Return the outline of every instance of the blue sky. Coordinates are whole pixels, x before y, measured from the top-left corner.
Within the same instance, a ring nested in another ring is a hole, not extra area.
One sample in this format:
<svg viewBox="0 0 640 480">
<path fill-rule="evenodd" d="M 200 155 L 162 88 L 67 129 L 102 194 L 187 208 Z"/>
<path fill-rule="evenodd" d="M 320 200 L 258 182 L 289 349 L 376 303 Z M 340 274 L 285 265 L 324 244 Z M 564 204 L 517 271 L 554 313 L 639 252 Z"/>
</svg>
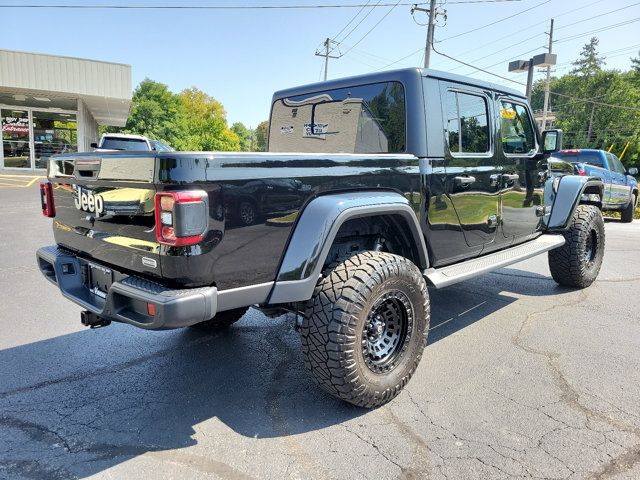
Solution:
<svg viewBox="0 0 640 480">
<path fill-rule="evenodd" d="M 268 117 L 271 95 L 274 90 L 317 81 L 321 78 L 322 59 L 313 55 L 326 36 L 334 37 L 360 9 L 355 8 L 292 10 L 83 10 L 47 8 L 43 9 L 0 9 L 0 48 L 91 58 L 132 64 L 134 86 L 146 77 L 168 84 L 175 92 L 194 85 L 221 101 L 225 107 L 229 122 L 240 121 L 251 127 Z M 600 53 L 607 54 L 607 68 L 628 69 L 630 56 L 637 56 L 640 44 L 640 15 L 640 2 L 631 0 L 588 1 L 530 0 L 464 4 L 450 0 L 440 7 L 447 10 L 447 21 L 440 17 L 436 31 L 437 49 L 459 59 L 524 83 L 526 74 L 508 74 L 507 61 L 543 52 L 547 44 L 548 19 L 555 16 L 555 51 L 558 55 L 558 73 L 566 72 L 592 34 L 600 37 Z M 422 65 L 422 52 L 412 53 L 424 46 L 426 27 L 417 24 L 426 22 L 424 15 L 416 13 L 415 22 L 407 5 L 375 8 L 338 48 L 346 56 L 329 62 L 329 78 L 360 74 L 382 68 L 404 57 L 409 57 L 387 68 Z M 142 5 L 248 5 L 368 3 L 364 0 L 227 0 L 223 1 L 203 0 L 133 0 L 125 1 L 107 0 L 80 2 L 86 4 Z M 502 83 L 524 90 L 520 86 L 465 67 L 433 53 L 432 67 Z M 74 0 L 31 0 L 0 0 L 0 5 L 27 3 L 50 4 L 71 4 Z M 344 37 L 371 9 L 366 8 L 337 39 Z M 514 17 L 454 38 L 447 38 L 511 16 Z M 362 38 L 384 15 L 387 15 L 371 33 Z M 382 0 L 382 4 L 396 1 Z"/>
</svg>

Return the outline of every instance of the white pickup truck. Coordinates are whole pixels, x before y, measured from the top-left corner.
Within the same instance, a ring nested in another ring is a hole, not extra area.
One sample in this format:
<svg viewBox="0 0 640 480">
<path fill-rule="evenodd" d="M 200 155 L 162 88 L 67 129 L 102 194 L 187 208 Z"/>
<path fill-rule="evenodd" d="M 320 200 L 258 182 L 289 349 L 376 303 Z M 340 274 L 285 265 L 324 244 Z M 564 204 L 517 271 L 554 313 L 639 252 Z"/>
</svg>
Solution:
<svg viewBox="0 0 640 480">
<path fill-rule="evenodd" d="M 91 147 L 97 150 L 104 151 L 113 150 L 136 151 L 152 151 L 161 152 L 174 151 L 174 149 L 165 143 L 157 140 L 151 140 L 144 136 L 131 134 L 106 133 L 101 136 L 99 143 L 92 143 Z"/>
</svg>

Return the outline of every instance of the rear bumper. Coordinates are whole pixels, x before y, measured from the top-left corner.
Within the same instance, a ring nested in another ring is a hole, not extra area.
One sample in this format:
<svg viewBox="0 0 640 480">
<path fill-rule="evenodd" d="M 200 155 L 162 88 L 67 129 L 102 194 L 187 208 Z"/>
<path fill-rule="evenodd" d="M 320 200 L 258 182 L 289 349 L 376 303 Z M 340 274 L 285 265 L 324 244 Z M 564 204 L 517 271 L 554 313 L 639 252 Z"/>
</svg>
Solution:
<svg viewBox="0 0 640 480">
<path fill-rule="evenodd" d="M 40 270 L 48 280 L 59 287 L 63 295 L 87 310 L 106 320 L 126 323 L 145 329 L 168 329 L 189 326 L 212 318 L 217 312 L 217 288 L 207 287 L 183 289 L 171 289 L 140 277 L 129 275 L 113 270 L 113 282 L 105 295 L 93 293 L 85 283 L 83 271 L 89 263 L 100 266 L 98 262 L 90 262 L 54 245 L 40 248 L 37 252 L 37 260 Z M 149 314 L 148 304 L 153 304 L 154 315 Z"/>
</svg>

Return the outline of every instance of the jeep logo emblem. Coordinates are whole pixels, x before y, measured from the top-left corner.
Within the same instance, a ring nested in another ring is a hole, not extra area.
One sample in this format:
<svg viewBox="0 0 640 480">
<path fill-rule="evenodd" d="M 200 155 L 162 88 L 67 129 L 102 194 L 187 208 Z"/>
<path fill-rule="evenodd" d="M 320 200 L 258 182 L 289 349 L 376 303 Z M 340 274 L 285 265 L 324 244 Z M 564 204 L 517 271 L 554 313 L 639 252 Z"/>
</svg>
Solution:
<svg viewBox="0 0 640 480">
<path fill-rule="evenodd" d="M 96 195 L 90 192 L 85 191 L 76 185 L 74 186 L 75 192 L 75 197 L 74 202 L 77 209 L 87 212 L 94 213 L 99 216 L 104 212 L 104 203 L 103 199 L 100 195 Z"/>
</svg>

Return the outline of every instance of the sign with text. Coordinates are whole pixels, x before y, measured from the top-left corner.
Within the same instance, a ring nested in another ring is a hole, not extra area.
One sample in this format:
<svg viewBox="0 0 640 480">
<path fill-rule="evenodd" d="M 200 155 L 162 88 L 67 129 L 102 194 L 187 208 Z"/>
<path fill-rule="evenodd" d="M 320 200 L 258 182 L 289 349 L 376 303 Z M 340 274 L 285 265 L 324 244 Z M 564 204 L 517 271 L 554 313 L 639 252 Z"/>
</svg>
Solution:
<svg viewBox="0 0 640 480">
<path fill-rule="evenodd" d="M 2 130 L 3 134 L 9 134 L 28 135 L 29 131 L 29 126 L 28 117 L 11 117 L 7 116 L 2 118 Z"/>
<path fill-rule="evenodd" d="M 316 124 L 309 123 L 305 123 L 303 130 L 303 137 L 308 138 L 315 138 L 326 139 L 326 134 L 328 131 L 328 123 L 314 123 Z"/>
</svg>

